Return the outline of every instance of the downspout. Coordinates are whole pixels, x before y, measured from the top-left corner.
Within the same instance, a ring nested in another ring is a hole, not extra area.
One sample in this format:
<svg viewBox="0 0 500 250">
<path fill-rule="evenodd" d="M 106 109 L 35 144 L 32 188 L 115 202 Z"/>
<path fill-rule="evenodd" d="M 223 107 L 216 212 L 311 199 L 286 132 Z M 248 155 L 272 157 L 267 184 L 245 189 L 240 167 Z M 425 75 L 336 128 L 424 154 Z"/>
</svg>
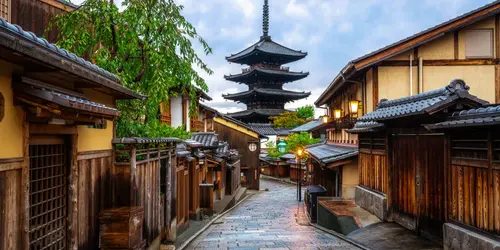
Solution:
<svg viewBox="0 0 500 250">
<path fill-rule="evenodd" d="M 410 53 L 409 58 L 409 69 L 410 85 L 410 96 L 413 95 L 413 77 L 412 68 L 413 58 L 413 54 Z"/>
<path fill-rule="evenodd" d="M 418 88 L 419 93 L 422 93 L 423 91 L 423 58 L 421 57 L 419 57 L 418 72 Z"/>
</svg>

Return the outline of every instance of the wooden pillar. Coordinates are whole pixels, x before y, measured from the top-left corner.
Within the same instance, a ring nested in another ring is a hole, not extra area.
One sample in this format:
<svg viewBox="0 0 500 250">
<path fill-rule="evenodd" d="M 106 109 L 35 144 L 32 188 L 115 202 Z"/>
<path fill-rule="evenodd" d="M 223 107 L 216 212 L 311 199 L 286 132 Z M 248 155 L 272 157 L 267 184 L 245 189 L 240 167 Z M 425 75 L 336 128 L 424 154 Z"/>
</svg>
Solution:
<svg viewBox="0 0 500 250">
<path fill-rule="evenodd" d="M 130 173 L 130 179 L 131 183 L 130 190 L 130 206 L 138 206 L 138 186 L 136 173 L 137 169 L 136 160 L 136 148 L 135 144 L 130 144 Z"/>
<path fill-rule="evenodd" d="M 488 185 L 488 217 L 489 221 L 488 222 L 488 226 L 487 230 L 490 231 L 494 231 L 494 202 L 493 195 L 494 191 L 493 186 L 493 144 L 492 131 L 491 127 L 488 131 L 488 181 L 487 179 Z"/>
<path fill-rule="evenodd" d="M 372 71 L 372 80 L 373 84 L 372 88 L 373 102 L 373 110 L 375 110 L 377 105 L 379 101 L 379 97 L 378 80 L 378 68 L 379 67 L 375 66 Z"/>
<path fill-rule="evenodd" d="M 24 117 L 22 128 L 23 134 L 23 151 L 22 174 L 22 178 L 21 176 L 22 181 L 23 197 L 22 196 L 23 204 L 23 208 L 22 206 L 23 211 L 21 212 L 22 218 L 22 224 L 23 232 L 21 233 L 22 237 L 22 243 L 23 249 L 29 249 L 29 216 L 30 212 L 29 205 L 29 160 L 29 123 L 26 117 Z"/>
</svg>

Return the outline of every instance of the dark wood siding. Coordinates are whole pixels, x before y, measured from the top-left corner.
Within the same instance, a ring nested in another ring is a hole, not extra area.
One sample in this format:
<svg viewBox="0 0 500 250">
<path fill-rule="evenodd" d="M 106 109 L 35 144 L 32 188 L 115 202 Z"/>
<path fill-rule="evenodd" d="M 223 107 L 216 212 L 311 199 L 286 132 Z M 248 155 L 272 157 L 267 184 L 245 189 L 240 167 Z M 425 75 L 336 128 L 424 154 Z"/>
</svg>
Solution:
<svg viewBox="0 0 500 250">
<path fill-rule="evenodd" d="M 22 206 L 21 169 L 13 169 L 15 170 L 0 171 L 0 249 L 22 249 L 22 219 L 20 215 L 20 209 Z M 0 164 L 0 167 L 5 166 L 5 164 Z M 20 162 L 16 163 L 20 166 Z"/>
<path fill-rule="evenodd" d="M 493 131 L 489 132 L 486 130 L 475 130 L 455 132 L 451 133 L 449 147 L 451 159 L 446 170 L 447 196 L 447 218 L 451 221 L 473 227 L 486 232 L 496 235 L 500 235 L 500 166 L 499 162 L 500 156 L 500 133 Z"/>
<path fill-rule="evenodd" d="M 220 140 L 228 142 L 231 149 L 232 148 L 238 150 L 241 156 L 241 168 L 246 178 L 247 187 L 258 190 L 260 177 L 259 176 L 259 162 L 260 144 L 260 140 L 237 130 L 218 123 L 214 121 L 214 130 L 218 135 Z M 249 143 L 257 143 L 257 149 L 253 152 L 250 151 L 248 147 Z"/>
<path fill-rule="evenodd" d="M 47 36 L 44 36 L 45 30 L 47 28 L 50 21 L 54 16 L 61 14 L 66 11 L 61 8 L 64 8 L 64 5 L 58 3 L 58 7 L 52 5 L 38 0 L 12 0 L 11 9 L 12 7 L 11 14 L 12 16 L 11 23 L 20 25 L 24 30 L 33 32 L 38 37 L 46 37 L 49 42 L 55 42 L 57 37 L 57 30 L 53 29 Z M 70 8 L 71 7 L 67 7 L 69 12 Z M 56 3 L 56 1 L 52 1 Z"/>
<path fill-rule="evenodd" d="M 387 153 L 387 138 L 383 135 L 372 136 L 360 135 L 359 140 L 359 183 L 361 186 L 387 194 L 389 187 L 389 181 Z"/>
<path fill-rule="evenodd" d="M 77 183 L 78 195 L 77 199 L 78 219 L 78 228 L 77 232 L 78 236 L 78 245 L 80 249 L 97 249 L 99 246 L 99 214 L 101 210 L 111 208 L 112 204 L 111 193 L 112 154 L 111 149 L 102 151 L 84 152 L 78 154 L 78 172 Z"/>
</svg>

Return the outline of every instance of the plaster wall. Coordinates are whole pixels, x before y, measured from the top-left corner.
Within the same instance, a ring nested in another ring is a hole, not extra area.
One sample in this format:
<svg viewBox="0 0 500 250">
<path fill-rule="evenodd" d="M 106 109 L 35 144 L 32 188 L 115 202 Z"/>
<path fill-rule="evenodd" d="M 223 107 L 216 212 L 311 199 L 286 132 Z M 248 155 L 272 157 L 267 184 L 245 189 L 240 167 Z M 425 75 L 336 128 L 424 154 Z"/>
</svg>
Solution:
<svg viewBox="0 0 500 250">
<path fill-rule="evenodd" d="M 401 66 L 397 67 L 385 66 L 378 68 L 378 78 L 379 100 L 385 98 L 390 100 L 404 97 L 410 95 L 410 67 L 405 67 Z M 413 94 L 417 94 L 418 88 L 418 67 L 412 67 L 413 90 Z"/>
<path fill-rule="evenodd" d="M 365 102 L 366 108 L 366 113 L 372 112 L 374 110 L 373 99 L 373 70 L 371 69 L 367 71 L 366 76 L 366 104 Z"/>
<path fill-rule="evenodd" d="M 107 124 L 105 129 L 90 128 L 84 125 L 77 126 L 78 140 L 78 152 L 92 151 L 99 150 L 107 150 L 112 149 L 112 144 L 111 142 L 114 136 L 114 122 L 109 120 L 106 121 Z M 84 91 L 85 96 L 91 100 L 105 105 L 111 107 L 116 107 L 115 100 L 112 96 L 103 93 L 88 89 Z"/>
<path fill-rule="evenodd" d="M 15 68 L 15 66 L 6 62 L 7 61 L 0 60 L 0 92 L 3 96 L 4 100 L 4 116 L 0 123 L 0 158 L 8 158 L 23 157 L 23 135 L 22 131 L 23 117 L 23 110 L 18 106 L 14 106 L 14 100 L 12 88 L 12 73 Z"/>
<path fill-rule="evenodd" d="M 444 87 L 452 80 L 457 78 L 462 79 L 470 86 L 470 93 L 491 103 L 495 103 L 495 66 L 491 65 L 472 65 L 470 66 L 427 66 L 423 68 L 423 91 L 428 91 Z"/>
<path fill-rule="evenodd" d="M 491 17 L 484 20 L 470 25 L 463 29 L 459 31 L 459 54 L 458 52 L 459 59 L 466 59 L 465 54 L 465 38 L 467 30 L 474 29 L 491 29 L 494 31 L 495 27 L 495 17 Z M 495 47 L 493 45 L 494 55 L 496 54 Z M 493 41 L 495 39 L 494 35 L 493 37 Z M 495 44 L 494 41 L 493 44 Z M 492 33 L 495 34 L 494 32 Z"/>
<path fill-rule="evenodd" d="M 174 127 L 178 127 L 183 125 L 182 120 L 182 104 L 183 104 L 181 96 L 174 96 L 176 97 L 171 97 L 171 126 Z"/>
<path fill-rule="evenodd" d="M 438 38 L 419 47 L 418 50 L 418 57 L 422 57 L 425 60 L 433 60 L 450 59 L 454 59 L 454 35 L 455 34 L 451 33 L 444 36 L 445 37 Z M 416 60 L 417 58 L 413 58 Z"/>
<path fill-rule="evenodd" d="M 344 199 L 354 199 L 355 197 L 356 188 L 359 182 L 358 169 L 358 161 L 356 157 L 356 160 L 354 160 L 350 163 L 343 166 L 342 169 L 342 195 Z"/>
</svg>

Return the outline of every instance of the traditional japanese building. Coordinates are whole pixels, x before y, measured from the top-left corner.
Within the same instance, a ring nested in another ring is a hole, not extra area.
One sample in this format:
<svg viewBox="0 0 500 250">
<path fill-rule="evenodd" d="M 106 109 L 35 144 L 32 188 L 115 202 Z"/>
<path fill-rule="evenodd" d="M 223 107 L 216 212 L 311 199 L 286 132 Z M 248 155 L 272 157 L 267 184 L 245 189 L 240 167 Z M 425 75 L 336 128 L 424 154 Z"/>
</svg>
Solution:
<svg viewBox="0 0 500 250">
<path fill-rule="evenodd" d="M 265 0 L 263 11 L 263 34 L 258 42 L 238 53 L 225 58 L 230 62 L 249 66 L 248 68 L 244 68 L 240 74 L 225 76 L 226 80 L 248 85 L 248 90 L 243 92 L 223 95 L 225 99 L 236 101 L 247 105 L 247 110 L 228 114 L 231 117 L 246 122 L 269 122 L 268 117 L 278 115 L 285 111 L 284 107 L 286 103 L 302 99 L 309 96 L 311 92 L 297 92 L 282 89 L 284 84 L 299 80 L 308 76 L 309 72 L 296 72 L 290 71 L 289 67 L 284 67 L 283 65 L 299 60 L 305 57 L 307 53 L 291 49 L 277 43 L 272 40 L 268 32 L 269 28 L 269 11 L 268 0 Z"/>
</svg>

